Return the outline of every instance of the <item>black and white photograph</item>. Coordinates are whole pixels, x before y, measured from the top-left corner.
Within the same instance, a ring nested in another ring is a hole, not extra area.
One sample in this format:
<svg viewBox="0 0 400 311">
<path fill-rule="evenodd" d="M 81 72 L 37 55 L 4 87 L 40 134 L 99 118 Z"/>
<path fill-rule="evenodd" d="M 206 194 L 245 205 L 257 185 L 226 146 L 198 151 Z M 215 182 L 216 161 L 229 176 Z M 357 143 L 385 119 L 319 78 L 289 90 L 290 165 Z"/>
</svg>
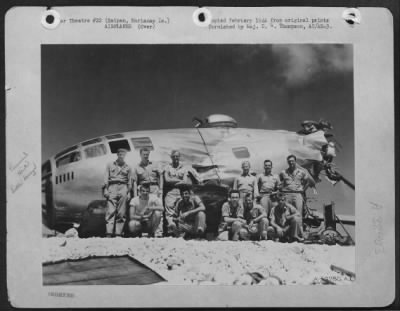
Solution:
<svg viewBox="0 0 400 311">
<path fill-rule="evenodd" d="M 14 7 L 5 15 L 7 230 L 7 286 L 9 301 L 15 307 L 33 308 L 216 307 L 381 307 L 391 303 L 395 292 L 395 206 L 393 48 L 393 19 L 385 8 L 296 7 L 67 7 Z"/>
<path fill-rule="evenodd" d="M 153 284 L 161 282 L 190 285 L 340 285 L 355 282 L 354 128 L 353 79 L 353 58 L 352 45 L 335 44 L 251 45 L 45 45 L 41 46 L 42 76 L 42 189 L 43 234 L 49 251 L 43 262 L 43 285 Z"/>
</svg>

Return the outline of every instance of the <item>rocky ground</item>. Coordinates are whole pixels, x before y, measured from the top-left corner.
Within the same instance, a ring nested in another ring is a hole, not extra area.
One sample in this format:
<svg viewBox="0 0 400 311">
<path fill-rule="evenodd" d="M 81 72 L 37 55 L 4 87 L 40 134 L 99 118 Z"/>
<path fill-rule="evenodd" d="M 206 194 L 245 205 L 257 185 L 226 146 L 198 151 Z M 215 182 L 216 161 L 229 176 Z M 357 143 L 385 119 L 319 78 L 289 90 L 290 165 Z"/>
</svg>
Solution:
<svg viewBox="0 0 400 311">
<path fill-rule="evenodd" d="M 54 262 L 65 259 L 75 259 L 93 256 L 108 256 L 129 255 L 143 263 L 161 275 L 172 285 L 182 284 L 227 285 L 235 284 L 246 285 L 254 284 L 265 285 L 285 285 L 300 284 L 304 285 L 319 284 L 348 284 L 354 281 L 347 275 L 336 272 L 331 269 L 331 264 L 355 272 L 355 246 L 306 245 L 297 243 L 280 243 L 269 241 L 252 242 L 248 241 L 239 242 L 225 241 L 186 240 L 175 238 L 91 238 L 87 239 L 56 237 L 43 239 L 43 262 Z"/>
</svg>

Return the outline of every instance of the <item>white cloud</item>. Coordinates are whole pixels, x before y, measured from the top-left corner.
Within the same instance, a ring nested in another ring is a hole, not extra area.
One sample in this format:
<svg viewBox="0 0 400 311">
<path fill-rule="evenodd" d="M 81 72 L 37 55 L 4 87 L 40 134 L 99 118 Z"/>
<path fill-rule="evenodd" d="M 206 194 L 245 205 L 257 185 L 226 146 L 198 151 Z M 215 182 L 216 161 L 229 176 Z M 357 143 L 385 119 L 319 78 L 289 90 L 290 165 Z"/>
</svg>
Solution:
<svg viewBox="0 0 400 311">
<path fill-rule="evenodd" d="M 324 72 L 347 72 L 352 70 L 353 66 L 352 51 L 351 46 L 326 44 L 327 45 L 275 45 L 272 47 L 272 51 L 278 58 L 281 68 L 281 74 L 289 86 L 299 86 L 307 83 L 318 74 Z"/>
</svg>

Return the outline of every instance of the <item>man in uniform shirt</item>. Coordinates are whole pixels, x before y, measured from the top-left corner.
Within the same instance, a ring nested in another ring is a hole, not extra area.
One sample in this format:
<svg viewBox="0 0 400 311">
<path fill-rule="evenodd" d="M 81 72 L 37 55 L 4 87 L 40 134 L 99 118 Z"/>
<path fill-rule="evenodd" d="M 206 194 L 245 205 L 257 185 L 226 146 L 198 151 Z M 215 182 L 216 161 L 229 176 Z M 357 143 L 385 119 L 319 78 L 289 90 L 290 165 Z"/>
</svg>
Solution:
<svg viewBox="0 0 400 311">
<path fill-rule="evenodd" d="M 247 230 L 246 234 L 243 234 L 239 237 L 243 240 L 253 239 L 257 240 L 262 239 L 267 239 L 268 219 L 267 214 L 262 206 L 254 203 L 250 193 L 245 196 L 243 204 L 244 208 L 244 218 L 247 223 Z"/>
<path fill-rule="evenodd" d="M 157 167 L 149 160 L 150 150 L 146 148 L 140 149 L 140 154 L 141 160 L 139 164 L 134 167 L 133 172 L 133 182 L 134 196 L 138 195 L 140 186 L 144 183 L 150 184 L 150 193 L 158 196 L 162 196 L 161 193 L 162 185 L 161 170 Z"/>
<path fill-rule="evenodd" d="M 246 194 L 249 193 L 254 197 L 257 197 L 258 195 L 256 184 L 256 177 L 250 174 L 250 162 L 248 161 L 243 161 L 242 164 L 242 174 L 234 180 L 233 188 L 234 190 L 238 190 L 240 194 L 240 198 L 243 200 Z"/>
<path fill-rule="evenodd" d="M 270 197 L 272 193 L 277 191 L 280 183 L 279 176 L 272 173 L 272 160 L 264 160 L 264 173 L 257 176 L 257 180 L 256 184 L 258 188 L 258 192 L 261 197 L 260 203 L 266 211 L 268 218 L 272 207 L 272 203 Z"/>
<path fill-rule="evenodd" d="M 180 161 L 180 152 L 174 149 L 171 153 L 171 157 L 172 163 L 167 166 L 164 171 L 163 174 L 164 181 L 163 181 L 165 197 L 165 214 L 167 222 L 168 229 L 168 233 L 172 235 L 175 226 L 174 219 L 174 215 L 176 214 L 175 207 L 176 202 L 181 198 L 180 194 L 179 185 L 190 183 L 193 178 L 197 182 L 201 182 L 201 180 L 197 173 L 192 169 L 184 166 Z"/>
<path fill-rule="evenodd" d="M 301 216 L 298 210 L 286 201 L 285 195 L 280 192 L 277 196 L 277 205 L 273 207 L 271 211 L 270 222 L 270 226 L 268 229 L 268 235 L 273 239 L 283 241 L 297 241 L 301 242 L 305 240 L 298 235 L 303 235 L 301 223 Z"/>
<path fill-rule="evenodd" d="M 281 191 L 286 194 L 286 198 L 288 203 L 292 205 L 297 209 L 301 216 L 301 224 L 302 226 L 303 208 L 303 196 L 308 187 L 313 187 L 315 184 L 315 182 L 308 172 L 304 169 L 297 167 L 296 161 L 296 157 L 293 155 L 289 155 L 287 158 L 288 168 L 280 173 L 281 187 Z"/>
<path fill-rule="evenodd" d="M 225 202 L 222 207 L 222 218 L 221 223 L 219 227 L 219 233 L 218 240 L 226 240 L 230 239 L 233 241 L 239 240 L 240 235 L 245 235 L 247 231 L 244 227 L 246 223 L 244 216 L 244 210 L 242 202 L 240 199 L 240 195 L 238 190 L 231 190 L 229 197 L 229 201 Z"/>
<path fill-rule="evenodd" d="M 192 195 L 191 191 L 191 187 L 187 185 L 180 186 L 180 191 L 181 199 L 177 201 L 175 207 L 177 222 L 178 225 L 176 229 L 174 227 L 174 232 L 176 232 L 176 235 L 182 234 L 188 234 L 192 236 L 202 237 L 204 235 L 206 227 L 206 215 L 205 213 L 206 209 L 200 198 L 196 195 Z"/>
<path fill-rule="evenodd" d="M 105 217 L 106 223 L 106 232 L 107 236 L 122 236 L 124 226 L 126 219 L 126 205 L 130 198 L 130 192 L 132 188 L 132 177 L 131 179 L 132 172 L 131 167 L 125 163 L 125 157 L 128 150 L 120 148 L 117 152 L 117 160 L 108 164 L 106 170 L 104 178 L 103 193 L 104 196 L 107 200 L 107 209 Z"/>
<path fill-rule="evenodd" d="M 160 223 L 163 208 L 161 200 L 157 196 L 153 195 L 149 195 L 150 191 L 150 183 L 143 183 L 140 188 L 139 192 L 139 196 L 134 197 L 130 203 L 130 213 L 129 231 L 132 236 L 141 236 L 142 233 L 148 233 L 150 237 L 154 237 L 157 229 Z"/>
</svg>

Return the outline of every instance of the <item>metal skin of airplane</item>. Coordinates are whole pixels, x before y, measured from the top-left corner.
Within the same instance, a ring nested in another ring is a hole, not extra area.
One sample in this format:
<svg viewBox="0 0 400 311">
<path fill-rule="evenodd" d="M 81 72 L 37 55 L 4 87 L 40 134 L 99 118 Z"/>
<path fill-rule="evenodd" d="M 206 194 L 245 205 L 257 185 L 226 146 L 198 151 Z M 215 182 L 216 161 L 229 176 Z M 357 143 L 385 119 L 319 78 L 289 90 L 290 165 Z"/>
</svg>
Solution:
<svg viewBox="0 0 400 311">
<path fill-rule="evenodd" d="M 117 149 L 124 148 L 128 150 L 125 160 L 132 168 L 140 162 L 140 149 L 145 147 L 151 150 L 150 160 L 161 169 L 171 162 L 170 155 L 172 150 L 178 150 L 181 155 L 181 162 L 189 168 L 195 169 L 202 180 L 202 184 L 194 185 L 194 192 L 201 197 L 207 208 L 208 223 L 213 227 L 219 223 L 218 213 L 221 205 L 226 199 L 228 191 L 232 186 L 234 178 L 241 174 L 241 164 L 245 159 L 251 163 L 251 171 L 255 174 L 264 173 L 263 160 L 270 159 L 273 163 L 273 173 L 278 173 L 287 168 L 286 156 L 294 154 L 299 165 L 312 172 L 314 164 L 322 163 L 321 147 L 328 143 L 323 131 L 317 131 L 308 135 L 282 130 L 269 130 L 242 128 L 236 127 L 236 121 L 225 115 L 213 115 L 208 118 L 206 124 L 199 124 L 194 128 L 189 128 L 162 130 L 134 131 L 102 136 L 79 143 L 60 152 L 42 164 L 42 210 L 46 215 L 49 228 L 59 224 L 79 223 L 83 213 L 91 203 L 103 200 L 102 191 L 105 169 L 108 162 L 115 161 Z"/>
</svg>

